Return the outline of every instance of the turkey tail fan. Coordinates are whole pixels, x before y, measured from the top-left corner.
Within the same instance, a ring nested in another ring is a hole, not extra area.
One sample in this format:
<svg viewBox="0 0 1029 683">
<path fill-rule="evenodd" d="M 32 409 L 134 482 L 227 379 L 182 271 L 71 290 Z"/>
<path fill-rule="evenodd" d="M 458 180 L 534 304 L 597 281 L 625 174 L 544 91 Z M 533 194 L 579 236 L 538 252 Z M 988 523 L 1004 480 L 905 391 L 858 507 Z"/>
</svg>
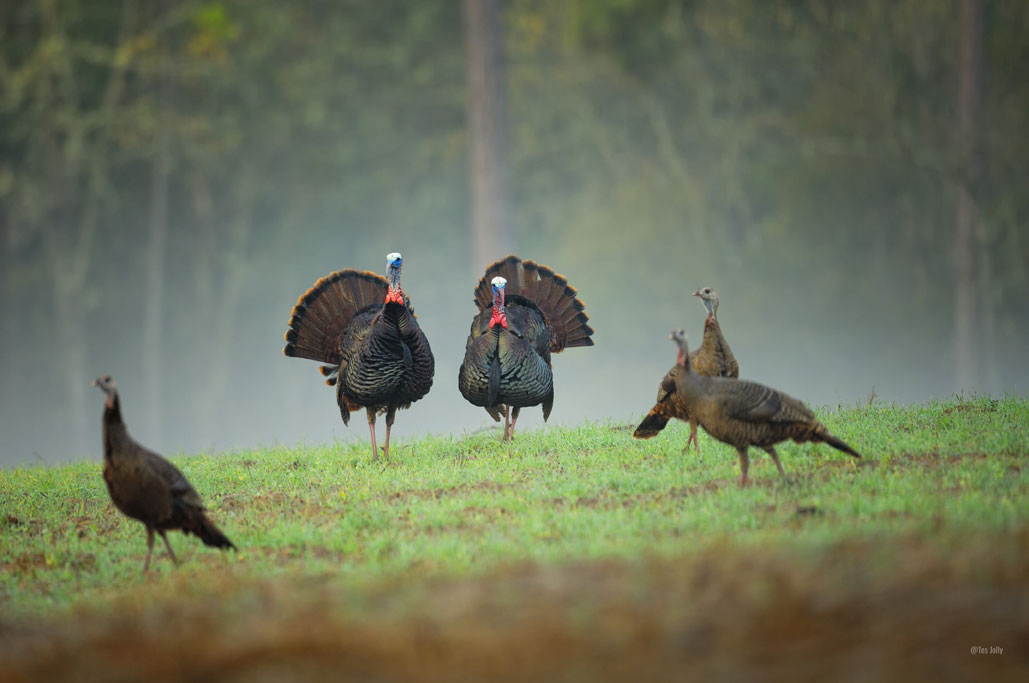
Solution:
<svg viewBox="0 0 1029 683">
<path fill-rule="evenodd" d="M 551 329 L 551 352 L 557 353 L 566 348 L 581 346 L 593 346 L 595 342 L 590 338 L 594 331 L 588 324 L 588 315 L 584 312 L 585 304 L 577 296 L 577 290 L 569 284 L 566 278 L 545 266 L 539 266 L 531 261 L 524 264 L 526 273 L 531 273 L 539 279 L 534 285 L 535 298 L 531 297 L 540 309 Z"/>
<path fill-rule="evenodd" d="M 537 305 L 551 329 L 551 351 L 555 353 L 570 347 L 595 345 L 590 336 L 595 332 L 588 324 L 588 316 L 584 311 L 585 305 L 577 296 L 577 290 L 568 284 L 567 279 L 546 266 L 540 265 L 530 260 L 523 261 L 514 255 L 509 255 L 489 266 L 476 287 L 475 302 L 481 311 L 492 306 L 491 280 L 498 275 L 507 279 L 506 291 L 508 295 L 521 295 Z"/>
<path fill-rule="evenodd" d="M 230 548 L 235 550 L 236 546 L 227 538 L 221 530 L 202 513 L 200 513 L 197 523 L 189 530 L 199 538 L 205 545 L 220 548 Z"/>
<path fill-rule="evenodd" d="M 389 285 L 385 278 L 372 272 L 345 269 L 321 278 L 299 298 L 293 309 L 285 337 L 286 345 L 283 351 L 286 356 L 305 358 L 338 366 L 341 359 L 339 346 L 343 333 L 357 312 L 369 305 L 383 303 Z M 332 381 L 332 377 L 323 371 L 326 376 Z"/>
</svg>

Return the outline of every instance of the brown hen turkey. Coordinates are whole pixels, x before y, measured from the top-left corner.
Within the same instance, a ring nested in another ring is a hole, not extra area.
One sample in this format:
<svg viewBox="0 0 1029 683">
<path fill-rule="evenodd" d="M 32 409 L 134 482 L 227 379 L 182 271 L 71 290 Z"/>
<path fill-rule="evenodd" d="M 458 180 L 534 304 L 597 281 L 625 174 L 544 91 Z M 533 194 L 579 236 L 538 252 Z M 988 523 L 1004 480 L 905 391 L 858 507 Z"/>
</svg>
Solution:
<svg viewBox="0 0 1029 683">
<path fill-rule="evenodd" d="M 124 514 L 143 523 L 147 532 L 147 552 L 142 571 L 148 572 L 152 553 L 155 531 L 160 535 L 173 562 L 179 563 L 166 536 L 166 530 L 181 529 L 183 533 L 196 535 L 207 546 L 236 549 L 233 544 L 207 516 L 200 496 L 181 472 L 171 463 L 159 455 L 143 447 L 130 436 L 122 417 L 119 396 L 115 382 L 110 375 L 103 375 L 92 383 L 106 395 L 102 426 L 104 449 L 103 476 L 113 503 Z"/>
<path fill-rule="evenodd" d="M 676 365 L 672 371 L 678 400 L 682 401 L 690 417 L 701 425 L 709 435 L 736 448 L 739 455 L 741 471 L 741 487 L 746 486 L 749 466 L 748 448 L 752 446 L 762 448 L 772 457 L 782 478 L 789 481 L 773 445 L 791 438 L 796 442 L 824 442 L 836 449 L 858 458 L 860 454 L 843 441 L 833 435 L 816 418 L 810 409 L 800 401 L 782 392 L 754 382 L 722 377 L 708 377 L 698 374 L 691 367 L 686 336 L 682 330 L 675 330 L 671 336 L 679 348 Z"/>
<path fill-rule="evenodd" d="M 704 287 L 693 292 L 693 296 L 699 297 L 707 312 L 702 344 L 689 355 L 696 373 L 706 376 L 739 377 L 739 366 L 722 332 L 717 317 L 719 302 L 717 293 L 710 287 Z M 692 442 L 700 453 L 696 422 L 691 420 L 684 404 L 676 395 L 673 375 L 674 367 L 661 380 L 656 402 L 632 435 L 640 439 L 650 438 L 658 434 L 672 418 L 690 422 L 690 433 L 684 453 Z"/>
</svg>

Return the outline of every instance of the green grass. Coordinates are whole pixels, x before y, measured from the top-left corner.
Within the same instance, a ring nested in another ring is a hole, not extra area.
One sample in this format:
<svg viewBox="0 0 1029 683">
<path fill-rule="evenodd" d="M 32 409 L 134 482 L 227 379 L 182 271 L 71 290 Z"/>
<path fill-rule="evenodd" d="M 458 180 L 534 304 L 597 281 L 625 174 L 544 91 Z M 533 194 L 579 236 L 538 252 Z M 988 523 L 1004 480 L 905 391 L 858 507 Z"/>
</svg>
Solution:
<svg viewBox="0 0 1029 683">
<path fill-rule="evenodd" d="M 146 539 L 142 526 L 114 511 L 102 482 L 99 462 L 0 471 L 0 680 L 438 680 L 681 680 L 686 672 L 699 680 L 1022 680 L 1029 665 L 1029 494 L 1029 400 L 1008 398 L 817 411 L 830 429 L 865 455 L 860 462 L 823 446 L 784 444 L 779 451 L 792 483 L 784 486 L 770 458 L 753 452 L 750 488 L 739 490 L 736 452 L 701 435 L 702 456 L 680 453 L 688 429 L 678 422 L 648 442 L 631 439 L 633 425 L 593 424 L 520 433 L 513 444 L 500 443 L 498 432 L 396 443 L 391 464 L 371 463 L 367 445 L 281 448 L 173 459 L 205 498 L 213 517 L 241 551 L 218 553 L 179 533 L 169 534 L 182 565 L 177 566 L 158 551 L 149 575 L 141 574 Z M 1004 655 L 970 656 L 969 646 L 1004 647 Z"/>
<path fill-rule="evenodd" d="M 1001 538 L 1025 527 L 1029 516 L 1029 401 L 1008 397 L 901 407 L 881 405 L 819 413 L 830 429 L 865 455 L 859 462 L 826 446 L 784 444 L 779 450 L 792 485 L 783 485 L 769 457 L 752 450 L 751 487 L 739 490 L 736 452 L 701 433 L 702 455 L 680 453 L 687 431 L 679 422 L 651 441 L 633 440 L 629 425 L 595 424 L 518 433 L 515 443 L 503 444 L 495 432 L 395 443 L 390 464 L 371 463 L 366 443 L 332 447 L 274 448 L 218 455 L 172 458 L 203 496 L 215 521 L 241 550 L 222 554 L 176 532 L 168 535 L 182 563 L 177 569 L 156 549 L 150 578 L 140 573 L 146 540 L 142 525 L 118 514 L 108 499 L 97 462 L 0 470 L 0 611 L 9 618 L 60 615 L 74 607 L 102 611 L 141 590 L 155 599 L 174 596 L 188 576 L 189 591 L 204 593 L 206 583 L 275 578 L 329 577 L 343 589 L 417 577 L 463 577 L 525 562 L 548 565 L 612 558 L 676 558 L 716 544 L 817 549 L 850 539 L 888 539 L 908 536 Z"/>
</svg>

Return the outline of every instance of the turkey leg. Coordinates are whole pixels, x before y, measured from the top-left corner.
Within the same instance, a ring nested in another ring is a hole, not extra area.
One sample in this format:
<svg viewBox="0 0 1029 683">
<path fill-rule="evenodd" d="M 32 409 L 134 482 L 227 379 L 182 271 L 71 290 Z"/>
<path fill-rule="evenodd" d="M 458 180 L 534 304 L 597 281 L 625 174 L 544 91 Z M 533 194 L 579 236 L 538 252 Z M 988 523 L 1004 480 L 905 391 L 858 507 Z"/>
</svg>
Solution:
<svg viewBox="0 0 1029 683">
<path fill-rule="evenodd" d="M 178 561 L 176 556 L 174 553 L 166 536 L 166 532 L 162 529 L 157 532 L 161 535 L 167 550 L 174 564 L 178 566 Z"/>
<path fill-rule="evenodd" d="M 148 525 L 146 529 L 147 533 L 147 553 L 144 564 L 143 571 L 144 573 L 148 572 L 151 558 L 154 539 L 154 531 Z"/>
<path fill-rule="evenodd" d="M 510 430 L 507 437 L 508 440 L 513 440 L 515 425 L 517 419 L 520 412 L 520 407 L 514 407 L 511 411 L 511 419 Z"/>
<path fill-rule="evenodd" d="M 690 434 L 688 438 L 687 443 L 683 450 L 684 455 L 687 452 L 691 443 L 695 446 L 698 456 L 700 452 L 698 437 L 697 438 L 698 431 L 696 421 L 691 418 L 690 421 Z"/>
<path fill-rule="evenodd" d="M 391 428 L 395 420 L 396 408 L 391 406 L 388 410 L 386 417 L 386 432 L 384 450 L 384 457 L 387 462 L 389 461 L 389 447 Z"/>
<path fill-rule="evenodd" d="M 786 474 L 774 447 L 769 446 L 764 449 L 773 459 L 778 469 L 781 476 L 786 483 L 790 483 L 790 481 Z"/>
<path fill-rule="evenodd" d="M 378 457 L 377 445 L 376 443 L 375 426 L 376 416 L 374 410 L 370 408 L 366 410 L 370 434 L 371 445 L 373 456 L 373 461 L 377 461 Z"/>
<path fill-rule="evenodd" d="M 749 458 L 746 447 L 738 449 L 741 469 L 741 476 L 740 487 L 743 488 L 747 485 L 747 478 L 749 466 Z"/>
</svg>

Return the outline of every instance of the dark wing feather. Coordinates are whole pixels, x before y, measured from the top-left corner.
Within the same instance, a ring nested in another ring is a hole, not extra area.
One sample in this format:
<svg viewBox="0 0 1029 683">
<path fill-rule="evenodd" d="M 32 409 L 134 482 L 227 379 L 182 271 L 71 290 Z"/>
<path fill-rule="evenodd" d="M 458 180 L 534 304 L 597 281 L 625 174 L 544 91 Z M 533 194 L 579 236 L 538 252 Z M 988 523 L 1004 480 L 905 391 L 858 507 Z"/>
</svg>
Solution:
<svg viewBox="0 0 1029 683">
<path fill-rule="evenodd" d="M 202 500 L 197 492 L 181 471 L 170 462 L 161 456 L 151 451 L 143 449 L 144 466 L 161 478 L 167 485 L 173 497 L 198 508 L 203 508 Z"/>
<path fill-rule="evenodd" d="M 752 382 L 728 379 L 713 383 L 714 392 L 727 417 L 748 422 L 807 422 L 815 419 L 813 413 L 799 401 L 767 386 Z"/>
</svg>

